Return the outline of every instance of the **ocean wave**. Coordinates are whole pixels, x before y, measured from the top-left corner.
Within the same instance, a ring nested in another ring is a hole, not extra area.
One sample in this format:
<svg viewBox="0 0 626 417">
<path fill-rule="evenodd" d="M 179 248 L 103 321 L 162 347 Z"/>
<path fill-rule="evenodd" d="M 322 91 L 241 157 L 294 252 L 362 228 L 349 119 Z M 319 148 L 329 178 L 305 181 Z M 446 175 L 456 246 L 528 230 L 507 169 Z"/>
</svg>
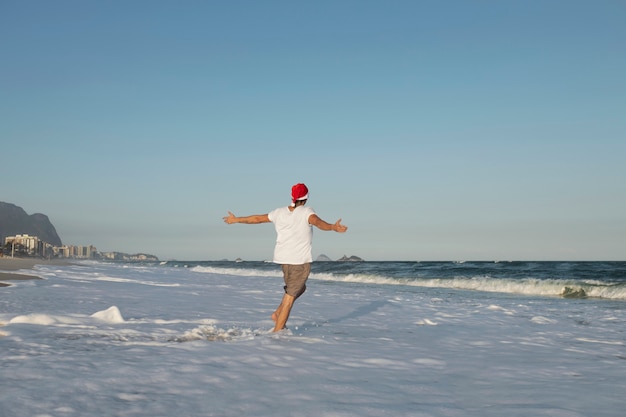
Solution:
<svg viewBox="0 0 626 417">
<path fill-rule="evenodd" d="M 375 285 L 387 285 L 450 289 L 502 293 L 520 294 L 532 296 L 552 296 L 577 299 L 590 298 L 596 298 L 618 300 L 626 300 L 626 284 L 590 279 L 528 278 L 519 277 L 511 278 L 495 278 L 488 275 L 444 277 L 440 278 L 414 276 L 400 277 L 374 273 L 318 272 L 312 272 L 310 278 L 325 281 L 368 284 Z M 278 268 L 269 269 L 254 267 L 211 266 L 199 265 L 191 267 L 190 271 L 200 273 L 249 277 L 275 277 L 282 278 L 282 271 Z"/>
<path fill-rule="evenodd" d="M 610 284 L 598 282 L 551 279 L 536 279 L 532 278 L 514 279 L 483 277 L 428 278 L 400 278 L 380 276 L 365 274 L 353 274 L 339 275 L 331 273 L 311 274 L 311 279 L 342 282 L 385 285 L 396 285 L 433 288 L 443 288 L 489 292 L 508 293 L 542 296 L 557 296 L 567 298 L 600 298 L 622 300 L 626 300 L 626 286 L 621 284 Z"/>
</svg>

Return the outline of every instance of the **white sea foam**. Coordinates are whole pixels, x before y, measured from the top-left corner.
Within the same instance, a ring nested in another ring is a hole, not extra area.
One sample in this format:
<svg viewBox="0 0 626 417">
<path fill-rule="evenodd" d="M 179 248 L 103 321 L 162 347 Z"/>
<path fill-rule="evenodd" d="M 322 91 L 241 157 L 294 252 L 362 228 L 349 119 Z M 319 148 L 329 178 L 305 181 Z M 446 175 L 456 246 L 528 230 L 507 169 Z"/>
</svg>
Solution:
<svg viewBox="0 0 626 417">
<path fill-rule="evenodd" d="M 21 315 L 17 316 L 9 320 L 9 324 L 29 324 L 46 326 L 55 325 L 73 325 L 82 324 L 82 320 L 77 317 L 56 315 L 52 315 L 40 313 L 31 313 L 33 314 Z"/>
<path fill-rule="evenodd" d="M 612 345 L 616 345 L 621 346 L 626 344 L 622 341 L 618 341 L 610 340 L 611 341 L 603 340 L 597 340 L 586 338 L 577 338 L 577 340 L 584 342 L 591 343 L 595 343 Z"/>
<path fill-rule="evenodd" d="M 216 341 L 250 340 L 261 333 L 267 333 L 267 331 L 254 331 L 250 329 L 241 329 L 235 328 L 225 329 L 219 328 L 213 325 L 208 326 L 202 326 L 186 332 L 181 336 L 171 339 L 178 342 L 186 342 L 199 340 Z"/>
<path fill-rule="evenodd" d="M 421 319 L 415 322 L 416 325 L 425 325 L 436 326 L 437 324 L 437 323 L 429 319 L 425 318 L 426 319 Z"/>
<path fill-rule="evenodd" d="M 3 410 L 11 410 L 11 417 L 92 415 L 131 416 L 274 416 L 292 413 L 302 417 L 335 416 L 377 417 L 381 415 L 449 417 L 472 416 L 490 417 L 540 415 L 621 417 L 626 406 L 623 394 L 626 371 L 623 331 L 626 321 L 626 309 L 620 302 L 520 296 L 438 286 L 385 285 L 358 282 L 359 276 L 344 284 L 336 275 L 330 281 L 312 280 L 306 293 L 296 302 L 286 331 L 276 334 L 270 332 L 274 324 L 270 318 L 282 295 L 282 282 L 257 275 L 220 274 L 195 268 L 145 267 L 141 268 L 95 264 L 57 269 L 46 280 L 0 289 L 0 322 L 4 324 L 0 341 L 0 402 Z M 180 284 L 176 286 L 137 285 L 137 281 Z M 101 280 L 97 277 L 117 277 L 121 280 Z"/>
<path fill-rule="evenodd" d="M 168 283 L 156 282 L 148 280 L 143 280 L 122 278 L 116 277 L 101 276 L 94 278 L 94 280 L 101 281 L 105 281 L 121 283 L 132 283 L 144 285 L 164 287 L 177 287 L 181 284 L 175 283 Z"/>
<path fill-rule="evenodd" d="M 112 306 L 107 309 L 102 311 L 97 312 L 91 315 L 91 317 L 95 318 L 101 321 L 109 323 L 124 323 L 124 319 L 118 307 L 116 306 Z"/>
<path fill-rule="evenodd" d="M 532 318 L 531 317 L 531 321 L 536 324 L 552 324 L 556 323 L 556 320 L 545 317 L 540 316 L 536 316 Z"/>
<path fill-rule="evenodd" d="M 250 277 L 255 276 L 278 277 L 282 277 L 282 273 L 279 269 L 273 270 L 263 270 L 244 268 L 225 268 L 221 267 L 201 266 L 195 266 L 189 269 L 192 270 L 190 271 L 207 274 L 228 275 Z"/>
</svg>

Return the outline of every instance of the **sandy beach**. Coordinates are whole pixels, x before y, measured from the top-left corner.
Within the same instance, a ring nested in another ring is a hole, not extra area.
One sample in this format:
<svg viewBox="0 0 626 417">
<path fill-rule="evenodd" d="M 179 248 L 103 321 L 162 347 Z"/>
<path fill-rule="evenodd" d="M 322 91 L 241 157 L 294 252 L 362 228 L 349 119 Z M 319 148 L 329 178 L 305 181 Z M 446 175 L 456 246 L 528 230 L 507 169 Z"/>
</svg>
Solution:
<svg viewBox="0 0 626 417">
<path fill-rule="evenodd" d="M 52 264 L 65 265 L 69 263 L 61 260 L 48 260 L 32 258 L 16 258 L 0 257 L 0 287 L 5 287 L 10 285 L 2 281 L 28 280 L 31 279 L 40 279 L 39 277 L 27 274 L 19 274 L 10 271 L 16 271 L 32 269 L 36 265 L 48 265 Z"/>
</svg>

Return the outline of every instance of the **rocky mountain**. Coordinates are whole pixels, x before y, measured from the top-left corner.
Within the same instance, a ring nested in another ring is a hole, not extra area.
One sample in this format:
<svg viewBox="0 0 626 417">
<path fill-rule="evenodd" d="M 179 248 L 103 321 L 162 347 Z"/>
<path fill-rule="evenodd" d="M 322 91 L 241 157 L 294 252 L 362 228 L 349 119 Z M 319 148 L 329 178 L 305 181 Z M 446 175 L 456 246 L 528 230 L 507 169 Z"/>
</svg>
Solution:
<svg viewBox="0 0 626 417">
<path fill-rule="evenodd" d="M 353 255 L 349 257 L 348 258 L 345 254 L 344 256 L 336 261 L 341 262 L 360 262 L 364 261 L 363 259 L 357 256 Z"/>
<path fill-rule="evenodd" d="M 337 262 L 359 262 L 364 261 L 363 259 L 357 256 L 351 255 L 353 256 L 347 257 L 345 254 L 342 258 L 338 259 L 337 258 Z M 316 258 L 316 262 L 332 262 L 332 258 L 331 260 L 327 255 L 321 254 Z"/>
<path fill-rule="evenodd" d="M 39 213 L 28 215 L 22 208 L 10 203 L 0 202 L 0 242 L 4 245 L 4 238 L 8 236 L 13 236 L 17 234 L 26 234 L 39 237 L 39 239 L 56 246 L 62 246 L 61 240 L 57 233 L 55 228 L 46 215 Z"/>
</svg>

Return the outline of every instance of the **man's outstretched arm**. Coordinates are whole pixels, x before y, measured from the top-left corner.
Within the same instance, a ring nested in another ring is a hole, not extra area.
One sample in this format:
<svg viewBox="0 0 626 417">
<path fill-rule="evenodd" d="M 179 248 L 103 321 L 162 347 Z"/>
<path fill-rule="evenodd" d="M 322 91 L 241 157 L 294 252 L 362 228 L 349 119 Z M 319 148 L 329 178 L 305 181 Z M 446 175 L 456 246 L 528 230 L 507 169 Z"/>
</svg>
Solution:
<svg viewBox="0 0 626 417">
<path fill-rule="evenodd" d="M 309 218 L 309 224 L 313 225 L 322 230 L 327 231 L 331 231 L 331 230 L 336 232 L 343 233 L 347 231 L 347 226 L 341 224 L 341 219 L 337 220 L 333 225 L 319 218 L 316 214 L 312 214 Z"/>
<path fill-rule="evenodd" d="M 224 222 L 228 224 L 238 223 L 251 224 L 255 224 L 266 223 L 270 222 L 268 214 L 257 215 L 253 215 L 242 217 L 236 217 L 233 213 L 229 211 L 227 216 L 223 218 Z"/>
</svg>

